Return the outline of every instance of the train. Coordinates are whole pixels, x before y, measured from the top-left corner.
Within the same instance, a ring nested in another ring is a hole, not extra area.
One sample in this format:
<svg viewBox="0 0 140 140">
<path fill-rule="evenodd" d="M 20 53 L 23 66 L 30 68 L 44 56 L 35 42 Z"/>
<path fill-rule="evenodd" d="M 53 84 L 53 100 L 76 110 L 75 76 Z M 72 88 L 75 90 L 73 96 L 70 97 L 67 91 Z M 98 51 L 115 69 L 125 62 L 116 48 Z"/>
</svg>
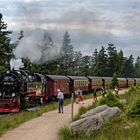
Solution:
<svg viewBox="0 0 140 140">
<path fill-rule="evenodd" d="M 7 71 L 1 74 L 0 77 L 0 112 L 19 112 L 24 109 L 37 106 L 40 104 L 45 104 L 49 101 L 53 99 L 56 99 L 57 95 L 57 90 L 59 89 L 64 92 L 64 96 L 69 97 L 71 96 L 71 93 L 76 93 L 74 92 L 78 89 L 82 90 L 84 93 L 96 91 L 102 89 L 102 87 L 106 88 L 110 88 L 111 87 L 112 77 L 108 77 L 84 76 L 75 76 L 53 75 L 49 75 L 37 73 L 33 73 L 25 70 L 10 70 L 12 71 Z M 118 80 L 118 85 L 117 85 L 119 89 L 131 87 L 140 84 L 140 78 L 117 78 Z"/>
</svg>

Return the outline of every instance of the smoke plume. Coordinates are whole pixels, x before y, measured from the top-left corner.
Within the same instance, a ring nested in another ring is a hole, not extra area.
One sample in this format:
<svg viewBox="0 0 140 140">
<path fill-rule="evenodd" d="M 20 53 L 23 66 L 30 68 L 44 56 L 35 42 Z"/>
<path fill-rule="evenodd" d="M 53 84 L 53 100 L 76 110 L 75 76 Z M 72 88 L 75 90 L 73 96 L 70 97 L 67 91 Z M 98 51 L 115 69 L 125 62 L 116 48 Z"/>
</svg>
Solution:
<svg viewBox="0 0 140 140">
<path fill-rule="evenodd" d="M 40 30 L 35 30 L 23 38 L 22 39 L 19 43 L 19 44 L 14 51 L 14 56 L 15 54 L 16 58 L 27 58 L 33 63 L 38 63 L 42 64 L 50 60 L 52 60 L 56 58 L 59 54 L 59 50 L 58 48 L 54 46 L 54 43 L 50 35 L 44 31 Z"/>
</svg>

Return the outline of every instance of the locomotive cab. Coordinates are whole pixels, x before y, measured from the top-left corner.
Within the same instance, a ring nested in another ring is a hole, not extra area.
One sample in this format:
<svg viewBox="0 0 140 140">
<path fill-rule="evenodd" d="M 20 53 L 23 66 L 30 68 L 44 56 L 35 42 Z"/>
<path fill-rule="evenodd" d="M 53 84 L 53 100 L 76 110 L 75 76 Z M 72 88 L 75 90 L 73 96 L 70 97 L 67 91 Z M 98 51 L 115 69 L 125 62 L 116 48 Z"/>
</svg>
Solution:
<svg viewBox="0 0 140 140">
<path fill-rule="evenodd" d="M 1 74 L 0 79 L 0 112 L 19 112 L 20 100 L 20 93 L 19 95 L 20 88 L 20 84 L 21 84 L 18 79 L 19 78 L 15 73 L 11 71 L 12 72 L 8 72 Z"/>
</svg>

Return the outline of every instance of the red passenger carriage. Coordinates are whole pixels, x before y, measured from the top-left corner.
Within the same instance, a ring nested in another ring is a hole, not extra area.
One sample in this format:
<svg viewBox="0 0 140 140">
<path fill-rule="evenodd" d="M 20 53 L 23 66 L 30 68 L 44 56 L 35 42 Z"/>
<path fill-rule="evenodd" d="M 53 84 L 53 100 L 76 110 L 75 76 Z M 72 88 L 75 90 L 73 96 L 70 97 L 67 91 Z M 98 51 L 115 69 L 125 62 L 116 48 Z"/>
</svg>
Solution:
<svg viewBox="0 0 140 140">
<path fill-rule="evenodd" d="M 87 78 L 83 76 L 68 76 L 70 79 L 70 92 L 73 93 L 76 91 L 78 90 L 76 89 L 79 89 L 83 91 L 84 92 L 88 91 L 89 82 L 88 78 Z"/>
<path fill-rule="evenodd" d="M 140 85 L 140 78 L 136 78 L 135 77 L 134 82 L 135 87 L 136 85 Z"/>
<path fill-rule="evenodd" d="M 127 83 L 126 78 L 117 78 L 118 80 L 118 87 L 119 89 L 124 88 L 125 88 L 127 87 Z"/>
<path fill-rule="evenodd" d="M 51 97 L 55 97 L 56 98 L 58 93 L 57 91 L 59 88 L 62 92 L 63 90 L 63 92 L 65 96 L 69 96 L 70 95 L 69 88 L 69 78 L 65 76 L 55 75 L 46 75 L 47 83 L 47 88 L 48 96 Z"/>
<path fill-rule="evenodd" d="M 128 78 L 127 77 L 126 82 L 127 87 L 131 87 L 135 85 L 134 80 L 133 78 Z"/>
<path fill-rule="evenodd" d="M 89 91 L 100 90 L 101 90 L 102 86 L 104 86 L 105 85 L 104 80 L 100 77 L 98 77 L 88 76 L 89 80 Z"/>
<path fill-rule="evenodd" d="M 109 89 L 111 88 L 112 81 L 112 77 L 102 77 L 104 82 L 105 83 L 104 88 Z"/>
</svg>

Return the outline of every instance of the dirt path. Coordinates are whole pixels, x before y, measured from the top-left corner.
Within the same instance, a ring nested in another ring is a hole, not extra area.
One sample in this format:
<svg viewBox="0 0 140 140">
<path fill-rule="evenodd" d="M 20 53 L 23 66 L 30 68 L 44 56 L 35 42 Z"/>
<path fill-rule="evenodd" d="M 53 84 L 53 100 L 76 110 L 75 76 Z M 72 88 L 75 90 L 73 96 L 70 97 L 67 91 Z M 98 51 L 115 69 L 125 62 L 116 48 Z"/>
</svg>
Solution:
<svg viewBox="0 0 140 140">
<path fill-rule="evenodd" d="M 17 128 L 14 129 L 8 132 L 0 138 L 0 140 L 57 140 L 59 139 L 58 136 L 59 129 L 69 124 L 71 120 L 71 105 L 66 105 L 64 109 L 64 114 L 61 114 L 57 113 L 57 110 L 46 113 L 45 113 L 40 117 L 34 119 L 30 121 L 26 122 Z M 92 104 L 93 99 L 89 99 L 84 101 L 84 104 L 74 104 L 74 115 L 76 114 L 81 106 L 85 106 L 86 107 Z M 119 92 L 119 94 L 123 94 L 123 93 L 128 90 L 123 90 Z"/>
</svg>

